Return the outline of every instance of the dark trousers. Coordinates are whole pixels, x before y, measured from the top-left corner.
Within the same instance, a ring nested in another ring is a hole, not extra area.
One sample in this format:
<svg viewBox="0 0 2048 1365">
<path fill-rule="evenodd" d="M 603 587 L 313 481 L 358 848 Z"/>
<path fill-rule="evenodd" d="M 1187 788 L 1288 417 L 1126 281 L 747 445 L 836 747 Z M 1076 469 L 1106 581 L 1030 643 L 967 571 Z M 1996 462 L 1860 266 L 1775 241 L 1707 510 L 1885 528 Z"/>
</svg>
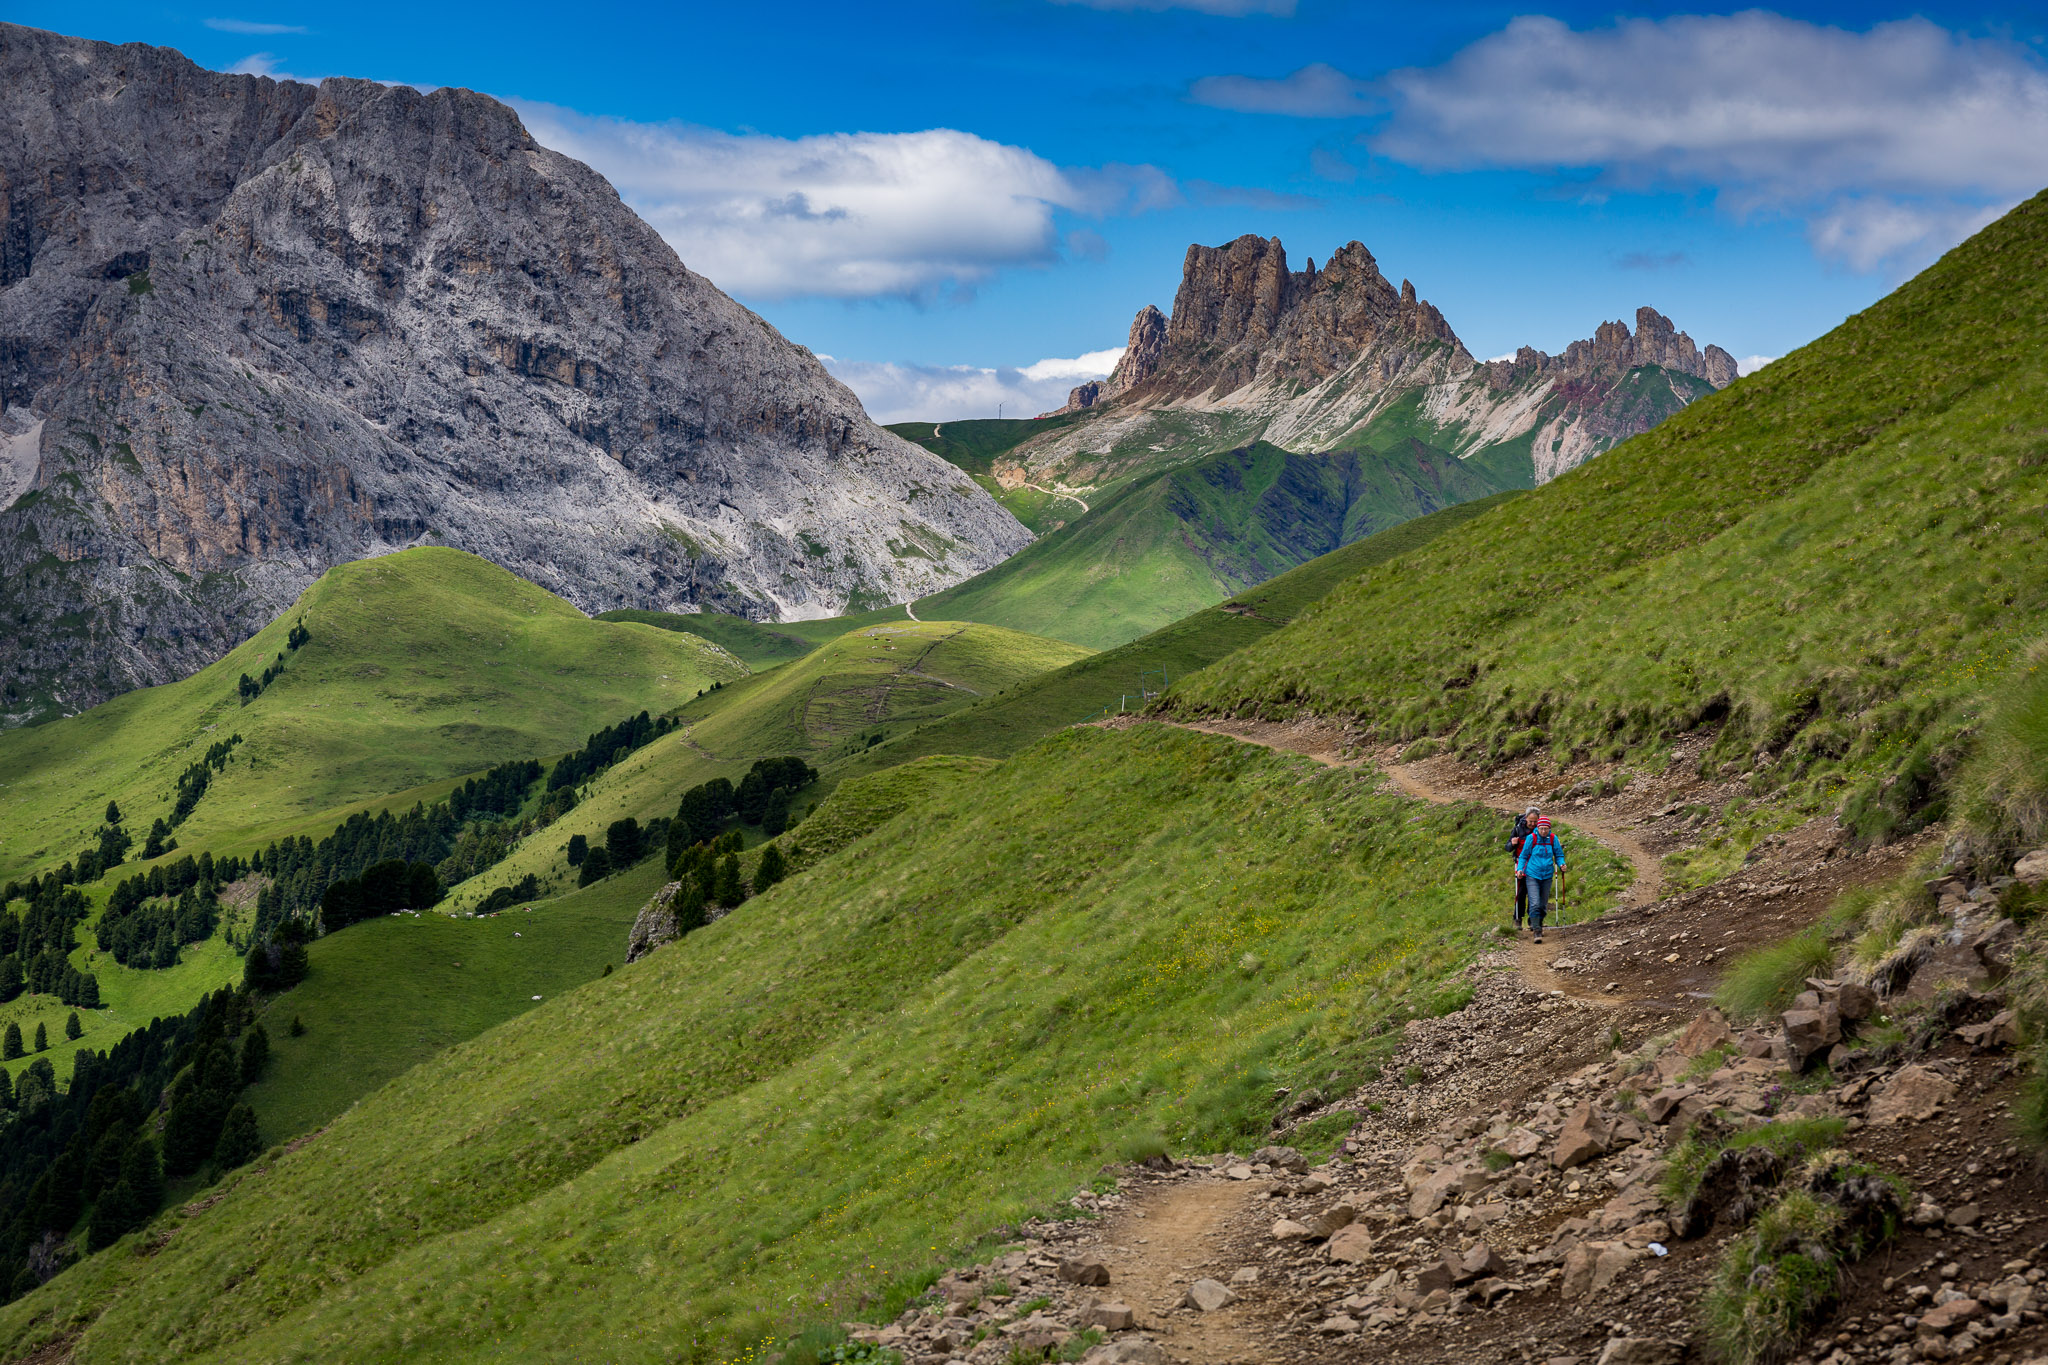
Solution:
<svg viewBox="0 0 2048 1365">
<path fill-rule="evenodd" d="M 1519 926 L 1526 914 L 1528 898 L 1527 878 L 1518 874 L 1516 878 L 1515 921 Z"/>
</svg>

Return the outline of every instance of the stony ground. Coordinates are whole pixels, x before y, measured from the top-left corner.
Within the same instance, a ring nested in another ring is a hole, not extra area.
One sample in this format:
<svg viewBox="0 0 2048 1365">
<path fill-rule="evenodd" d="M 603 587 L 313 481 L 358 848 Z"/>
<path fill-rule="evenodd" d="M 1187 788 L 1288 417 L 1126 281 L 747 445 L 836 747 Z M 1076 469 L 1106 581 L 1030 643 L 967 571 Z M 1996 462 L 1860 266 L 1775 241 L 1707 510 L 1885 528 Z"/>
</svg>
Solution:
<svg viewBox="0 0 2048 1365">
<path fill-rule="evenodd" d="M 1102 1365 L 1344 1361 L 1630 1363 L 1706 1361 L 1698 1310 L 1723 1248 L 1745 1221 L 1743 1201 L 1795 1174 L 1725 1164 L 1687 1204 L 1671 1204 L 1668 1157 L 1689 1127 L 1726 1132 L 1778 1118 L 1839 1117 L 1846 1153 L 1911 1181 L 1904 1233 L 1848 1270 L 1837 1307 L 1805 1342 L 1802 1365 L 1941 1360 L 2048 1365 L 2048 1170 L 2008 1139 L 2007 1112 L 2021 1069 L 1996 985 L 2001 937 L 1983 886 L 1942 888 L 1953 931 L 1888 998 L 1850 982 L 1820 982 L 1785 1015 L 1744 1031 L 1706 1005 L 1726 956 L 1810 924 L 1844 886 L 1895 876 L 1913 848 L 1853 856 L 1821 821 L 1772 839 L 1740 871 L 1707 888 L 1662 896 L 1661 855 L 1685 846 L 1695 812 L 1719 793 L 1680 762 L 1669 778 L 1598 796 L 1601 773 L 1555 776 L 1474 773 L 1445 759 L 1404 767 L 1377 755 L 1403 789 L 1428 800 L 1473 799 L 1509 809 L 1551 796 L 1546 808 L 1631 857 L 1643 874 L 1620 910 L 1552 932 L 1540 948 L 1523 936 L 1470 968 L 1474 999 L 1455 1015 L 1413 1021 L 1379 1081 L 1290 1120 L 1289 1128 L 1346 1109 L 1357 1119 L 1336 1157 L 1312 1169 L 1276 1130 L 1273 1147 L 1121 1171 L 1113 1194 L 1076 1193 L 1074 1220 L 1030 1224 L 1018 1249 L 940 1282 L 937 1299 L 863 1335 L 898 1347 L 914 1365 L 1002 1365 L 1055 1348 Z M 1323 726 L 1226 723 L 1202 727 L 1340 764 L 1366 756 L 1345 734 Z M 1907 1044 L 1864 1042 L 1885 1017 L 1914 1025 Z"/>
</svg>

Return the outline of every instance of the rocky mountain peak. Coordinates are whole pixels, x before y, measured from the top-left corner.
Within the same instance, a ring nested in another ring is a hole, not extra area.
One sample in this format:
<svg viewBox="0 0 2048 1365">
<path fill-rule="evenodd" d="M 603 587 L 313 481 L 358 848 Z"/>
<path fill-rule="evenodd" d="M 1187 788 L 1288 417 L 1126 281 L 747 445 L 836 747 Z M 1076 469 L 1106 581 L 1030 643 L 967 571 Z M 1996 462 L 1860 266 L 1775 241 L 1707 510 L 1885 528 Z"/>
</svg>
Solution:
<svg viewBox="0 0 2048 1365">
<path fill-rule="evenodd" d="M 1486 383 L 1497 389 L 1520 383 L 1532 376 L 1566 376 L 1582 379 L 1617 377 L 1639 366 L 1652 365 L 1703 380 L 1717 388 L 1724 388 L 1738 377 L 1737 361 L 1717 344 L 1700 349 L 1689 335 L 1676 329 L 1671 320 L 1650 306 L 1638 307 L 1634 332 L 1621 320 L 1602 322 L 1590 339 L 1572 342 L 1561 355 L 1553 356 L 1524 345 L 1511 360 L 1487 362 L 1482 368 Z"/>
<path fill-rule="evenodd" d="M 313 85 L 204 71 L 169 49 L 108 45 L 0 24 L 0 489 L 0 604 L 19 624 L 0 645 L 1 714 L 18 721 L 191 672 L 267 621 L 329 566 L 417 543 L 440 543 L 478 553 L 592 611 L 623 605 L 683 611 L 703 605 L 768 619 L 816 617 L 932 592 L 997 563 L 1030 540 L 1019 524 L 948 464 L 877 427 L 813 356 L 689 270 L 595 171 L 535 144 L 511 109 L 483 95 L 336 78 Z"/>
</svg>

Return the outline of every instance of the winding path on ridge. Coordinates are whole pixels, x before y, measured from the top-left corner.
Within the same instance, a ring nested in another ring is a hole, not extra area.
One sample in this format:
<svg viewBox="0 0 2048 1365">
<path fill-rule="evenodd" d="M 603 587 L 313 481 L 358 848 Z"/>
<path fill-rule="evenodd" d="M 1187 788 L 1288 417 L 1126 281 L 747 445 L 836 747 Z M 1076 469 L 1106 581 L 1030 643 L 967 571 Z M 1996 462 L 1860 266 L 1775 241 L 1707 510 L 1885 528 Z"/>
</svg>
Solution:
<svg viewBox="0 0 2048 1365">
<path fill-rule="evenodd" d="M 1333 768 L 1366 767 L 1367 759 L 1353 755 L 1341 731 L 1319 726 L 1293 726 L 1257 721 L 1164 721 L 1147 721 L 1168 724 L 1299 755 Z M 1542 945 L 1519 933 L 1512 944 L 1520 977 L 1529 988 L 1563 993 L 1587 1003 L 1622 1005 L 1638 998 L 1625 990 L 1618 994 L 1594 991 L 1557 973 L 1550 964 L 1568 952 L 1569 941 L 1593 931 L 1598 921 L 1553 926 Z M 1663 862 L 1635 833 L 1597 819 L 1577 815 L 1559 820 L 1573 832 L 1595 840 L 1628 860 L 1636 877 L 1621 899 L 1620 905 L 1646 905 L 1664 895 Z M 1458 789 L 1423 776 L 1417 764 L 1396 764 L 1383 767 L 1390 781 L 1406 795 L 1437 805 L 1474 800 L 1506 813 L 1515 810 L 1475 791 Z"/>
</svg>

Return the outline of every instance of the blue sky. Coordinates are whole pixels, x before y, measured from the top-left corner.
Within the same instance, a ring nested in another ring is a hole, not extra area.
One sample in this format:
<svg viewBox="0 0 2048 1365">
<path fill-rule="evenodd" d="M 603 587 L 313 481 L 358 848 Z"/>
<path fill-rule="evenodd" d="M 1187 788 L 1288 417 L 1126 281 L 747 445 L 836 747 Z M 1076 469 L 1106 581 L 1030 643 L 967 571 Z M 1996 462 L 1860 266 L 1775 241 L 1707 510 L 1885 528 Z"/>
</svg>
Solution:
<svg viewBox="0 0 2048 1365">
<path fill-rule="evenodd" d="M 1868 303 L 2005 207 L 2048 183 L 2048 6 L 1815 6 L 1749 11 L 1458 4 L 1382 6 L 1322 0 L 955 0 L 948 3 L 717 5 L 299 5 L 290 0 L 196 0 L 198 6 L 72 1 L 0 5 L 7 19 L 99 39 L 173 45 L 206 66 L 313 78 L 334 73 L 482 90 L 514 102 L 542 141 L 590 160 L 674 243 L 685 260 L 831 362 L 884 420 L 1028 411 L 1103 362 L 1143 303 L 1170 304 L 1187 244 L 1277 234 L 1296 263 L 1358 238 L 1392 279 L 1411 278 L 1481 358 L 1528 343 L 1551 351 L 1646 302 L 1740 357 L 1782 355 Z"/>
</svg>

